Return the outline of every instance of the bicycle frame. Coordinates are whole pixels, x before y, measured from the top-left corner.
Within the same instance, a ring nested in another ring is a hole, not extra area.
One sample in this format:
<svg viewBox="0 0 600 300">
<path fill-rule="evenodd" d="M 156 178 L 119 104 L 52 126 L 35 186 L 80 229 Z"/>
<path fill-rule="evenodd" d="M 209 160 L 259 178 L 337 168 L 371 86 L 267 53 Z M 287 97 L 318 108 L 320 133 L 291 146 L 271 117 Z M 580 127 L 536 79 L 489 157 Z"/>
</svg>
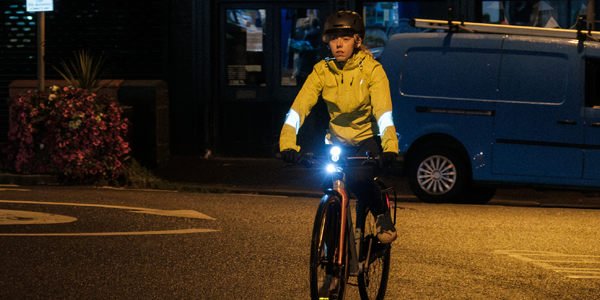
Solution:
<svg viewBox="0 0 600 300">
<path fill-rule="evenodd" d="M 352 176 L 353 180 L 364 181 L 370 179 L 366 175 L 373 176 L 381 170 L 369 169 L 380 163 L 379 159 L 369 154 L 362 157 L 340 157 L 341 149 L 333 146 L 330 150 L 331 156 L 315 158 L 312 154 L 307 153 L 302 155 L 299 162 L 309 166 L 316 162 L 323 164 L 329 175 L 324 186 L 325 194 L 322 198 L 315 218 L 311 243 L 310 273 L 311 293 L 311 299 L 344 299 L 349 277 L 356 277 L 358 289 L 362 299 L 380 299 L 384 297 L 389 274 L 391 244 L 381 244 L 377 236 L 376 224 L 377 216 L 373 214 L 369 206 L 371 201 L 356 201 L 356 219 L 353 218 L 349 200 L 349 192 L 346 181 L 346 171 L 350 172 L 347 176 Z M 374 182 L 381 191 L 381 197 L 387 213 L 391 213 L 390 192 L 394 188 L 386 188 L 382 181 L 374 177 Z M 393 223 L 395 224 L 395 205 Z M 397 199 L 394 191 L 395 203 Z"/>
<path fill-rule="evenodd" d="M 364 229 L 360 226 L 354 227 L 349 203 L 349 199 L 345 184 L 345 174 L 340 167 L 336 167 L 336 170 L 331 174 L 332 178 L 332 187 L 325 192 L 338 195 L 341 200 L 341 208 L 340 243 L 340 253 L 345 251 L 346 239 L 349 240 L 348 244 L 350 255 L 348 262 L 348 274 L 354 277 L 359 276 L 364 270 L 368 268 L 370 252 L 367 254 L 367 258 L 364 262 L 360 262 L 357 255 L 361 252 L 362 242 L 364 238 Z M 363 207 L 357 207 L 356 212 L 356 220 L 362 220 L 364 211 Z M 394 202 L 394 225 L 396 222 L 396 196 Z M 343 265 L 343 258 L 341 254 L 338 258 L 337 265 Z M 394 188 L 387 188 L 381 192 L 386 193 Z M 354 229 L 354 238 L 353 240 L 351 234 Z M 389 198 L 388 200 L 388 210 L 389 208 Z M 357 159 L 366 159 L 364 158 L 354 158 Z"/>
</svg>

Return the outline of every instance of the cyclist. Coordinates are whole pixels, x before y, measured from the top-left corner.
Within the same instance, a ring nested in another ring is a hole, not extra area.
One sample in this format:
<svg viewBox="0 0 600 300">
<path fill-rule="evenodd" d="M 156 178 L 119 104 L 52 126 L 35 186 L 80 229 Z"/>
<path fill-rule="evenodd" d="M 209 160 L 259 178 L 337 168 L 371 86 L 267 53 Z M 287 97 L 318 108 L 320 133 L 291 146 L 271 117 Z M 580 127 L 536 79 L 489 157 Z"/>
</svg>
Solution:
<svg viewBox="0 0 600 300">
<path fill-rule="evenodd" d="M 280 135 L 280 148 L 282 159 L 290 164 L 297 161 L 300 148 L 296 143 L 297 134 L 306 117 L 321 96 L 326 103 L 330 117 L 329 126 L 326 137 L 326 143 L 342 146 L 352 156 L 365 156 L 368 151 L 373 156 L 380 156 L 385 164 L 393 164 L 398 154 L 398 142 L 392 118 L 392 107 L 388 79 L 382 67 L 362 45 L 365 31 L 363 20 L 356 12 L 340 11 L 331 15 L 326 19 L 322 39 L 330 48 L 333 58 L 327 58 L 317 63 L 295 99 L 288 113 Z M 347 172 L 347 180 L 355 196 L 370 208 L 376 219 L 378 237 L 381 243 L 392 243 L 397 236 L 391 217 L 382 203 L 380 190 L 373 180 L 375 176 L 374 166 L 353 168 Z"/>
</svg>

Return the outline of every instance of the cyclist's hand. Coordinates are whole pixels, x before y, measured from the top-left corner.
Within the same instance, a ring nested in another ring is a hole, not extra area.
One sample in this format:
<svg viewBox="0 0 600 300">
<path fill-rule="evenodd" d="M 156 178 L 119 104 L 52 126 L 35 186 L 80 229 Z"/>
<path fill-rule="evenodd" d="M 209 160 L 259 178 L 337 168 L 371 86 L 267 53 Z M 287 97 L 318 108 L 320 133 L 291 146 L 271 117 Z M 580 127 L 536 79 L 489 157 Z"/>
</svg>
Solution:
<svg viewBox="0 0 600 300">
<path fill-rule="evenodd" d="M 394 164 L 398 155 L 396 152 L 383 152 L 383 154 L 381 156 L 382 161 L 384 166 L 390 166 Z"/>
<path fill-rule="evenodd" d="M 297 151 L 293 149 L 286 149 L 281 152 L 281 157 L 284 162 L 289 163 L 296 163 L 299 159 L 299 155 Z"/>
</svg>

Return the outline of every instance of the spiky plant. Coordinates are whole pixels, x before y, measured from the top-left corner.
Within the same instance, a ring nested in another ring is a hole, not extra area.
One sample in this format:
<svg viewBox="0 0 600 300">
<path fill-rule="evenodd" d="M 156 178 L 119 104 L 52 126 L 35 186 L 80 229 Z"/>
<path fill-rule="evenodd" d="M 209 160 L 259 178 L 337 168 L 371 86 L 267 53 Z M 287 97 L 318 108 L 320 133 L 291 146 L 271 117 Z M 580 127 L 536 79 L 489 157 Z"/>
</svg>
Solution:
<svg viewBox="0 0 600 300">
<path fill-rule="evenodd" d="M 68 83 L 71 87 L 85 89 L 93 93 L 94 93 L 103 87 L 102 81 L 108 72 L 104 67 L 106 57 L 103 52 L 98 58 L 89 51 L 81 50 L 74 53 L 75 58 L 67 62 L 65 60 L 61 59 L 62 70 L 54 66 L 53 67 Z"/>
</svg>

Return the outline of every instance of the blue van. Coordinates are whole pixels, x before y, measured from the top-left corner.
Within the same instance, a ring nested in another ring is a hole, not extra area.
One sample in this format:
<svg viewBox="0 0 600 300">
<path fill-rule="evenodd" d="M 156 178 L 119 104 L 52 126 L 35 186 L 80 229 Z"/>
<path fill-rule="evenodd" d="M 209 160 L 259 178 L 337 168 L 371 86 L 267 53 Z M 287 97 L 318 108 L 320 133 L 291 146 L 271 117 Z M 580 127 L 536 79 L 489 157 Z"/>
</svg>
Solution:
<svg viewBox="0 0 600 300">
<path fill-rule="evenodd" d="M 571 38 L 552 36 L 552 29 L 544 36 L 507 33 L 494 33 L 426 32 L 398 34 L 391 37 L 380 59 L 390 81 L 396 129 L 399 135 L 399 149 L 404 158 L 404 169 L 413 193 L 422 200 L 428 202 L 449 202 L 464 201 L 486 203 L 493 195 L 496 187 L 510 185 L 540 188 L 600 189 L 600 43 L 584 36 L 592 35 L 571 30 Z"/>
</svg>

